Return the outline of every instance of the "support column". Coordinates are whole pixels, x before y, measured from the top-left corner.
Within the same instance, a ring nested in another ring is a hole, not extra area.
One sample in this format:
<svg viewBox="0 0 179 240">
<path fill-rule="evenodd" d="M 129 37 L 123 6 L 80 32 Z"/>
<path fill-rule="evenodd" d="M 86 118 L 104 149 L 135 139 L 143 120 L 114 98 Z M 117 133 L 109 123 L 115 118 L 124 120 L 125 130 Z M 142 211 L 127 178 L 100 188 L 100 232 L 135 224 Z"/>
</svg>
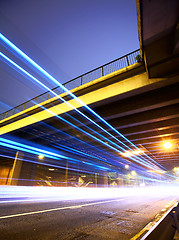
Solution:
<svg viewBox="0 0 179 240">
<path fill-rule="evenodd" d="M 124 184 L 123 177 L 119 174 L 118 173 L 117 184 L 119 186 L 123 186 Z"/>
<path fill-rule="evenodd" d="M 98 173 L 95 173 L 95 187 L 99 186 L 98 185 Z"/>
<path fill-rule="evenodd" d="M 108 187 L 108 177 L 107 172 L 105 172 L 103 178 L 104 183 L 104 187 Z"/>
<path fill-rule="evenodd" d="M 18 150 L 16 153 L 16 154 L 12 170 L 10 176 L 9 175 L 8 185 L 17 185 L 18 183 L 18 178 L 19 180 L 22 165 L 22 161 L 21 161 L 17 159 L 23 157 L 23 155 L 21 152 L 20 154 Z"/>
<path fill-rule="evenodd" d="M 98 173 L 98 185 L 101 187 L 108 187 L 108 173 L 106 172 L 102 172 L 104 173 L 99 175 Z"/>
<path fill-rule="evenodd" d="M 30 162 L 23 161 L 24 154 L 21 152 L 17 151 L 16 154 L 13 166 L 11 173 L 9 177 L 8 185 L 18 185 L 27 186 L 31 186 L 33 185 L 33 181 L 35 178 L 35 176 L 37 164 L 33 163 L 28 163 Z"/>
<path fill-rule="evenodd" d="M 66 166 L 65 177 L 65 182 L 67 188 L 68 185 L 68 159 L 66 162 Z"/>
<path fill-rule="evenodd" d="M 37 165 L 36 163 L 32 163 L 24 161 L 22 161 L 22 165 L 20 175 L 19 177 L 21 180 L 18 181 L 18 185 L 28 186 L 32 186 L 34 185 L 34 181 L 33 181 L 35 178 L 36 173 Z M 25 179 L 26 180 L 23 180 L 21 179 Z"/>
</svg>

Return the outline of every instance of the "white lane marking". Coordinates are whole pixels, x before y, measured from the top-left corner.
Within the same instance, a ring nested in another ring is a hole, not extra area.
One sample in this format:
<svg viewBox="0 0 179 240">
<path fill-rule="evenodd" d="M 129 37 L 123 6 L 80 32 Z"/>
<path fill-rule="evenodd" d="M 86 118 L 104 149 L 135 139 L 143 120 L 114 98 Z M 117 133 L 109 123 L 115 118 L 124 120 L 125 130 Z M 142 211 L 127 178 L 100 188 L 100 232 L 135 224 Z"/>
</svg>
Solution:
<svg viewBox="0 0 179 240">
<path fill-rule="evenodd" d="M 88 203 L 89 204 L 76 205 L 64 207 L 50 209 L 40 210 L 41 211 L 28 212 L 16 214 L 4 216 L 1 216 L 0 219 L 4 219 L 16 217 L 23 216 L 38 214 L 43 213 L 56 211 L 70 209 L 85 207 L 90 206 L 102 204 L 118 201 L 121 201 L 125 199 L 114 199 L 116 200 L 111 200 L 98 202 Z"/>
</svg>

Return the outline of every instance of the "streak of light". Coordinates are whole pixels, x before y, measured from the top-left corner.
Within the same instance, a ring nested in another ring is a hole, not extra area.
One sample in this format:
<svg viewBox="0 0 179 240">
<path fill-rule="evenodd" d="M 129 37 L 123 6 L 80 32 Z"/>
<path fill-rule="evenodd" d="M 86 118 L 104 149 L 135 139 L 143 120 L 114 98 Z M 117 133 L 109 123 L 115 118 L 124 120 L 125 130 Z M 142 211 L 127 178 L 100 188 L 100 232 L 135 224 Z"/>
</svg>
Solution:
<svg viewBox="0 0 179 240">
<path fill-rule="evenodd" d="M 111 153 L 110 156 L 107 158 L 106 157 L 106 153 L 107 154 L 105 151 L 105 156 L 106 159 L 105 160 L 104 157 L 100 156 L 96 157 L 98 156 L 91 155 L 91 154 L 80 151 L 73 148 L 68 147 L 63 145 L 61 145 L 57 143 L 55 144 L 57 145 L 52 145 L 55 147 L 60 149 L 65 150 L 73 154 L 79 154 L 83 157 L 84 156 L 89 157 L 93 159 L 97 159 L 96 160 L 111 166 L 111 167 L 115 167 L 117 166 L 112 163 L 110 162 L 109 164 L 109 160 L 115 161 L 117 164 L 118 165 L 119 162 L 118 159 L 115 159 L 115 156 L 111 156 Z M 122 167 L 122 164 L 121 165 Z"/>
<path fill-rule="evenodd" d="M 0 33 L 0 37 L 2 41 L 8 45 L 22 56 L 22 57 L 36 68 L 51 80 L 59 86 L 66 92 L 75 99 L 79 102 L 92 113 L 104 123 L 109 127 L 112 129 L 128 142 L 133 145 L 133 146 L 137 148 L 135 145 L 119 132 L 106 121 L 94 111 L 88 106 L 78 98 L 70 91 L 59 82 L 52 76 L 35 62 L 22 51 L 10 41 L 4 36 Z M 104 131 L 104 129 L 92 120 L 79 111 L 84 117 L 91 121 L 100 128 Z M 111 136 L 117 140 L 119 140 L 112 135 Z M 110 134 L 109 132 L 105 130 L 106 132 L 106 133 Z M 50 89 L 49 91 L 51 91 Z"/>
<path fill-rule="evenodd" d="M 160 170 L 155 170 L 157 171 L 152 170 L 148 170 L 148 172 L 155 173 L 162 174 L 166 173 L 166 171 Z"/>
<path fill-rule="evenodd" d="M 22 73 L 27 75 L 28 77 L 32 79 L 39 84 L 49 91 L 51 92 L 57 97 L 75 110 L 88 120 L 90 121 L 106 133 L 116 140 L 121 144 L 130 149 L 130 147 L 129 147 L 125 144 L 115 137 L 102 127 L 94 121 L 88 117 L 87 116 L 72 105 L 57 94 L 49 88 L 36 78 L 33 76 L 28 72 L 13 61 L 1 52 L 0 51 L 0 56 L 6 60 L 6 62 L 10 63 L 14 67 L 18 69 L 18 71 L 22 72 Z M 111 141 L 111 143 L 117 145 L 117 147 L 121 149 L 122 150 L 124 150 L 124 148 L 116 144 Z M 106 140 L 110 140 L 107 138 L 106 138 L 103 136 Z M 83 102 L 82 106 L 86 105 Z M 75 99 L 77 99 L 79 100 L 76 96 Z M 38 104 L 36 104 L 40 106 L 42 105 Z M 98 135 L 100 134 L 96 132 Z M 57 115 L 52 114 L 55 116 Z M 82 124 L 81 121 L 80 123 Z"/>
<path fill-rule="evenodd" d="M 122 152 L 121 155 L 125 157 L 130 157 L 134 155 L 137 155 L 145 153 L 140 149 L 137 150 L 129 151 Z"/>
<path fill-rule="evenodd" d="M 33 201 L 44 201 L 44 199 L 49 202 L 54 201 L 77 200 L 97 200 L 97 202 L 79 205 L 68 206 L 67 209 L 71 209 L 80 207 L 100 204 L 109 202 L 126 200 L 126 198 L 137 197 L 151 197 L 158 198 L 167 197 L 171 196 L 175 198 L 179 197 L 178 184 L 169 184 L 165 183 L 164 185 L 153 186 L 137 187 L 115 187 L 115 192 L 113 187 L 109 188 L 91 188 L 69 187 L 33 187 L 27 186 L 29 187 L 21 186 L 0 186 L 0 201 L 4 200 L 3 203 L 6 203 L 6 199 L 10 201 L 13 200 L 19 200 L 19 202 L 23 201 L 22 197 L 23 198 L 30 199 Z M 62 210 L 61 206 L 60 208 L 50 209 L 45 209 L 45 210 L 26 213 L 19 213 L 11 215 L 7 215 L 13 217 L 19 214 L 25 214 L 30 215 L 38 213 L 48 212 L 53 211 Z M 6 216 L 1 216 L 0 219 L 9 218 Z M 106 201 L 99 201 L 102 199 Z"/>
<path fill-rule="evenodd" d="M 64 121 L 69 124 L 75 128 L 76 128 L 82 132 L 96 140 L 104 145 L 105 145 L 115 151 L 119 153 L 121 153 L 121 151 L 110 145 L 106 142 L 102 141 L 102 140 L 79 128 L 74 124 L 71 123 L 67 120 L 62 118 L 62 117 L 55 115 L 53 115 L 60 119 Z M 154 165 L 153 165 L 148 162 L 147 162 L 139 157 L 135 156 L 131 156 L 133 157 L 128 157 L 131 159 L 136 162 L 140 163 L 140 164 L 150 168 L 152 169 L 156 169 Z M 54 113 L 48 109 L 45 110 L 49 112 L 52 114 Z M 117 145 L 118 147 L 118 145 L 112 142 L 113 145 Z M 40 106 L 45 109 L 43 106 L 39 105 Z M 107 140 L 111 142 L 109 139 Z M 138 159 L 140 160 L 137 160 Z"/>
<path fill-rule="evenodd" d="M 44 166 L 53 167 L 59 169 L 66 169 L 66 166 L 56 165 L 51 163 L 47 163 L 43 162 L 43 163 L 38 161 L 32 160 L 25 158 L 27 159 L 19 158 L 18 156 L 17 160 L 23 161 L 31 163 L 40 165 Z M 82 169 L 75 168 L 69 167 L 68 166 L 68 170 L 81 172 L 86 173 L 92 174 L 96 173 L 96 171 L 88 170 L 89 171 Z M 68 162 L 75 163 L 73 162 L 81 162 L 81 163 L 86 164 L 86 162 L 82 161 L 84 162 L 79 161 L 81 160 L 78 160 L 74 161 L 74 158 L 72 162 L 72 160 L 68 160 Z M 1 154 L 0 156 L 9 158 L 13 159 L 15 158 L 10 156 L 4 155 Z M 100 173 L 98 173 L 99 175 L 104 176 L 104 174 Z M 98 166 L 96 165 L 95 165 L 96 167 Z M 100 167 L 97 168 L 100 169 Z M 105 169 L 108 170 L 110 169 Z M 18 179 L 21 180 L 23 179 Z M 104 170 L 103 168 L 102 170 Z"/>
<path fill-rule="evenodd" d="M 34 180 L 36 179 L 24 179 L 14 178 L 10 178 L 0 177 L 0 179 L 6 180 L 6 179 L 10 180 L 8 179 L 15 180 L 22 181 L 37 182 L 41 182 L 43 183 L 47 180 L 38 179 Z M 50 180 L 50 182 L 55 183 L 60 183 L 58 184 L 65 183 L 67 182 L 58 181 L 54 181 Z"/>
<path fill-rule="evenodd" d="M 83 141 L 81 139 L 75 138 L 75 143 L 78 141 L 80 145 L 80 152 L 78 149 L 77 151 L 83 155 L 85 152 L 82 151 L 82 145 L 80 144 L 85 144 L 85 147 L 94 149 L 96 155 L 96 152 L 102 153 L 102 155 L 106 156 L 104 157 L 100 155 L 96 158 L 96 156 L 92 155 L 89 157 L 95 157 L 96 159 L 101 160 L 105 162 L 106 162 L 106 157 L 109 160 L 115 160 L 118 164 L 119 162 L 119 161 L 116 154 L 112 156 L 110 152 L 109 154 L 106 150 L 104 155 L 104 150 L 94 147 L 96 146 L 90 145 L 90 144 Z M 54 143 L 54 141 L 51 142 L 53 142 L 52 146 L 59 148 L 63 150 L 70 149 L 71 149 L 73 153 L 76 149 L 74 149 L 75 146 L 76 148 L 76 144 L 74 147 L 74 144 L 72 145 L 73 147 L 74 148 L 71 148 L 64 145 L 62 145 L 58 143 L 57 142 L 55 146 Z M 59 132 L 59 134 L 63 134 L 62 133 L 68 136 L 70 136 L 69 134 L 62 132 L 58 129 L 54 127 L 50 126 L 45 123 L 42 124 L 45 124 L 44 128 L 49 127 L 53 130 L 51 131 Z M 137 171 L 141 171 L 141 168 L 143 173 L 143 168 L 136 165 L 136 164 L 131 162 L 130 165 L 131 167 L 135 164 L 135 169 L 137 169 Z M 121 159 L 121 165 L 119 166 L 125 167 L 126 161 L 125 159 Z M 49 140 L 50 141 L 51 141 L 50 137 Z M 87 154 L 86 156 L 88 156 Z M 84 149 L 84 146 L 83 147 Z"/>
<path fill-rule="evenodd" d="M 97 160 L 102 161 L 109 164 L 109 160 L 116 161 L 117 163 L 118 166 L 119 164 L 119 160 L 117 155 L 112 155 L 111 152 L 109 154 L 108 152 L 101 149 L 89 144 L 90 143 L 85 142 L 78 138 L 75 138 L 75 145 L 74 142 L 71 146 L 71 147 L 60 144 L 56 141 L 55 145 L 53 139 L 49 138 L 48 137 L 48 141 L 51 141 L 53 146 L 56 148 L 58 148 L 64 151 L 69 151 L 67 152 L 73 153 L 75 152 L 80 154 L 82 156 L 86 156 L 97 159 Z M 62 131 L 45 123 L 43 123 L 44 127 L 44 129 L 49 128 L 57 133 L 62 134 L 66 136 L 70 136 L 70 137 L 72 136 L 64 132 L 60 132 Z M 126 160 L 122 158 L 120 161 L 121 161 L 120 167 L 124 167 L 125 163 L 126 165 Z M 138 170 L 138 172 L 141 168 L 143 172 L 143 168 L 138 166 L 137 167 L 135 163 L 130 163 L 131 166 L 135 164 L 135 168 L 139 169 Z M 74 149 L 77 147 L 76 145 L 77 141 L 80 145 L 79 144 L 79 149 Z M 84 147 L 86 151 L 84 153 Z M 91 151 L 92 148 L 92 153 Z M 89 153 L 90 150 L 90 155 Z M 95 152 L 95 156 L 94 154 Z"/>
<path fill-rule="evenodd" d="M 87 135 L 101 143 L 120 153 L 121 153 L 121 151 L 108 144 L 108 143 L 101 140 L 89 133 L 79 128 L 74 124 L 55 114 L 51 111 L 50 110 L 45 108 L 39 104 L 36 104 L 40 107 L 49 112 L 53 115 L 60 119 L 60 120 L 64 121 L 70 125 L 76 128 Z M 37 79 L 10 59 L 2 53 L 0 53 L 1 57 L 5 58 L 7 62 L 8 61 L 9 62 L 15 67 L 24 73 L 35 81 L 42 85 L 45 88 L 51 92 L 60 99 L 68 104 L 69 104 L 69 103 L 62 98 L 45 85 L 42 83 Z M 134 157 L 134 155 L 131 159 L 145 166 L 147 166 L 153 169 L 155 166 L 151 164 L 151 163 L 136 156 Z M 99 135 L 103 138 L 110 142 L 111 144 L 116 146 L 116 147 L 121 149 L 124 150 L 124 148 L 113 142 L 107 138 L 100 134 L 96 132 L 97 135 Z M 101 130 L 102 129 L 110 135 L 128 148 L 130 148 L 129 147 L 116 138 L 100 126 Z M 74 109 L 81 113 L 78 109 L 74 108 L 71 104 L 69 105 Z M 95 125 L 99 125 L 97 124 L 92 120 L 93 123 L 95 123 Z M 158 165 L 157 161 L 155 164 L 157 164 Z M 85 116 L 83 113 L 81 114 Z M 89 120 L 91 121 L 90 118 Z M 135 159 L 140 159 L 138 160 Z M 153 159 L 152 161 L 154 161 Z"/>
<path fill-rule="evenodd" d="M 141 154 L 145 153 L 140 149 L 136 150 L 135 149 L 132 153 L 135 155 Z"/>
<path fill-rule="evenodd" d="M 68 159 L 74 161 L 80 161 L 74 158 L 67 157 L 53 152 L 46 151 L 42 149 L 37 148 L 24 144 L 10 140 L 3 138 L 0 137 L 0 145 L 3 146 L 18 150 L 19 150 L 30 153 L 38 155 L 43 152 L 44 154 L 44 156 L 51 158 L 56 158 L 54 159 L 60 160 L 61 158 L 66 159 Z M 98 168 L 106 170 L 110 170 L 109 168 L 98 165 L 88 162 L 83 162 L 87 165 L 94 166 Z"/>
<path fill-rule="evenodd" d="M 135 145 L 117 130 L 106 121 L 94 111 L 88 106 L 78 98 L 70 91 L 66 88 L 53 77 L 41 67 L 29 57 L 17 47 L 10 41 L 4 36 L 1 33 L 0 36 L 1 40 L 17 52 L 27 61 L 31 64 L 46 76 L 55 83 L 59 86 L 66 92 L 81 104 L 95 116 L 102 121 L 105 125 L 109 127 L 120 136 L 132 145 L 137 149 L 138 149 Z M 120 141 L 115 137 L 92 120 L 84 114 L 79 111 L 80 110 L 74 109 L 81 114 L 86 118 L 92 122 L 98 127 L 104 131 L 108 134 L 113 138 L 118 141 L 123 145 L 125 145 L 128 149 L 129 147 Z M 159 165 L 159 164 L 152 159 L 147 155 L 145 154 L 148 158 L 152 160 L 152 162 L 155 162 L 155 164 Z M 160 165 L 162 168 L 164 167 Z"/>
<path fill-rule="evenodd" d="M 52 114 L 58 118 L 64 121 L 70 125 L 76 128 L 82 132 L 86 134 L 99 142 L 107 146 L 120 153 L 121 151 L 113 147 L 107 143 L 87 132 L 79 128 L 74 124 L 73 124 L 61 117 L 56 115 L 51 111 L 50 110 L 45 108 L 39 104 L 36 104 L 39 106 Z M 43 86 L 48 90 L 52 92 L 63 101 L 69 104 L 69 103 L 65 101 L 65 100 L 55 93 L 49 88 L 42 83 L 37 79 L 25 70 L 18 65 L 17 64 L 2 53 L 0 53 L 0 55 L 4 58 L 14 66 L 24 73 L 28 75 L 30 77 L 35 81 L 42 85 Z M 145 166 L 147 166 L 151 168 L 154 168 L 154 165 L 152 165 L 148 162 L 147 162 L 141 158 L 135 157 L 135 160 L 132 157 L 132 161 L 133 160 L 141 164 Z M 112 144 L 123 150 L 125 149 L 121 147 L 117 144 L 113 142 L 107 138 L 100 134 L 96 132 L 99 135 L 108 140 Z M 107 131 L 102 128 L 106 133 Z M 118 141 L 123 144 L 119 139 Z M 140 159 L 138 160 L 140 161 L 136 160 L 136 158 Z M 70 104 L 70 106 L 74 107 Z M 92 122 L 94 122 L 93 119 Z M 78 111 L 81 113 L 79 110 Z M 127 147 L 129 148 L 128 145 Z M 77 110 L 76 108 L 75 110 Z"/>
<path fill-rule="evenodd" d="M 133 155 L 132 152 L 128 151 L 124 152 L 122 152 L 121 155 L 125 157 L 131 157 Z"/>
<path fill-rule="evenodd" d="M 5 146 L 18 150 L 22 150 L 26 152 L 32 153 L 37 155 L 41 155 L 42 154 L 47 157 L 52 158 L 60 159 L 61 158 L 68 159 L 67 157 L 56 153 L 45 150 L 28 145 L 24 144 L 14 141 L 4 138 L 0 137 L 0 145 Z"/>
</svg>

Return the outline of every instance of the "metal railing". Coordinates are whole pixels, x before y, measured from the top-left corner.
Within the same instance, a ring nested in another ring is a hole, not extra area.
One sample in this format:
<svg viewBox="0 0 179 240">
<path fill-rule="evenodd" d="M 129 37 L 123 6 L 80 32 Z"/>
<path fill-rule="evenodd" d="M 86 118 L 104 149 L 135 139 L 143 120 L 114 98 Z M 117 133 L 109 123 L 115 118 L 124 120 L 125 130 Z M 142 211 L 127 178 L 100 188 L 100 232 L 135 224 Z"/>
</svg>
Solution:
<svg viewBox="0 0 179 240">
<path fill-rule="evenodd" d="M 139 49 L 132 52 L 117 59 L 99 67 L 88 72 L 73 79 L 62 84 L 64 86 L 69 90 L 70 90 L 77 87 L 96 79 L 109 74 L 110 73 L 114 72 L 123 68 L 131 65 L 137 62 L 136 56 L 141 54 L 140 53 L 140 49 Z M 31 107 L 37 104 L 39 104 L 55 96 L 54 95 L 54 94 L 49 91 L 46 92 L 31 99 L 1 114 L 0 115 L 0 120 L 2 120 L 11 116 L 15 114 Z M 56 92 L 55 93 L 59 95 L 60 94 L 64 92 L 59 85 L 51 90 Z"/>
</svg>

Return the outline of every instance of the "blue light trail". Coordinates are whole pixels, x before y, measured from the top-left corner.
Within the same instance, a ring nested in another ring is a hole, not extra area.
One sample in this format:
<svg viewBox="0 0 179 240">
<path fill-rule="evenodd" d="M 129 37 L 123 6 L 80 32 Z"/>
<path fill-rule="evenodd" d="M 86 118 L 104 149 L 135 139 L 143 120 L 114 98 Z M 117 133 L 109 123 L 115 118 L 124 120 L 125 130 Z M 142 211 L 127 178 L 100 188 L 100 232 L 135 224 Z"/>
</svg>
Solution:
<svg viewBox="0 0 179 240">
<path fill-rule="evenodd" d="M 95 116 L 99 119 L 106 125 L 109 127 L 121 137 L 137 149 L 139 149 L 139 148 L 135 146 L 135 145 L 119 132 L 112 126 L 100 116 L 95 112 L 88 106 L 85 104 L 70 91 L 66 88 L 53 77 L 41 67 L 36 63 L 29 57 L 11 42 L 4 36 L 0 33 L 0 36 L 1 40 L 13 49 L 22 56 L 25 60 L 31 64 L 46 76 L 55 83 L 59 86 L 66 92 L 81 104 Z M 79 110 L 74 108 L 76 111 L 80 113 L 84 117 L 90 121 L 98 127 L 104 131 L 113 138 L 119 142 L 127 148 L 130 149 L 130 147 L 129 147 L 107 131 L 102 127 L 96 123 L 91 119 L 84 114 L 79 111 Z M 144 162 L 146 164 L 153 167 L 149 162 L 147 162 L 141 158 L 135 156 L 135 162 L 137 157 L 138 158 L 141 160 L 136 162 L 141 163 L 140 161 Z M 159 165 L 158 163 L 154 161 L 154 160 L 144 153 L 149 159 L 157 165 Z M 43 84 L 43 86 L 50 91 L 52 91 L 50 89 Z M 124 150 L 123 148 L 117 145 L 120 149 Z M 42 85 L 42 84 L 39 80 L 38 83 Z M 61 99 L 62 98 L 59 98 L 63 101 L 65 101 Z M 163 168 L 161 165 L 159 166 Z"/>
<path fill-rule="evenodd" d="M 38 155 L 42 154 L 46 157 L 52 158 L 54 159 L 61 160 L 62 158 L 65 159 L 71 160 L 77 162 L 81 162 L 81 161 L 74 158 L 67 157 L 56 153 L 47 151 L 42 149 L 36 148 L 29 145 L 24 144 L 10 140 L 3 138 L 0 137 L 0 145 L 6 147 L 13 148 L 11 149 L 19 150 L 30 153 Z M 86 162 L 84 162 L 85 164 L 93 166 L 101 169 L 110 170 L 109 168 L 98 165 L 92 163 Z"/>
<path fill-rule="evenodd" d="M 17 160 L 23 161 L 31 163 L 40 165 L 44 166 L 51 167 L 58 169 L 66 169 L 66 166 L 58 165 L 50 163 L 42 162 L 38 161 L 35 159 L 36 160 L 32 160 L 25 158 L 26 159 L 18 157 L 17 156 Z M 92 170 L 88 170 L 88 171 L 84 169 L 73 168 L 68 166 L 68 170 L 81 172 L 84 173 L 92 174 L 96 173 L 96 169 L 101 170 L 106 170 L 106 171 L 110 169 L 108 168 L 102 167 L 94 164 L 90 166 L 93 166 L 94 170 L 92 173 Z M 14 158 L 14 157 L 6 155 L 4 155 L 0 154 L 0 156 L 7 158 L 15 159 Z M 80 162 L 80 163 L 85 165 L 87 163 L 83 161 L 83 162 L 76 160 L 75 162 Z M 101 172 L 98 172 L 99 175 L 103 176 L 105 175 Z M 74 163 L 74 161 L 70 160 L 67 161 L 73 163 Z M 16 150 L 18 150 L 17 148 Z M 34 152 L 33 154 L 35 154 Z"/>
<path fill-rule="evenodd" d="M 75 128 L 76 128 L 87 135 L 96 140 L 104 145 L 105 145 L 118 153 L 121 153 L 121 151 L 112 146 L 98 138 L 83 130 L 79 128 L 74 124 L 71 123 L 67 120 L 62 118 L 62 117 L 54 115 L 58 118 L 64 121 Z M 127 157 L 130 159 L 141 164 L 142 165 L 147 166 L 152 169 L 155 170 L 156 170 L 156 168 L 148 162 L 145 161 L 139 157 L 135 156 L 131 157 Z M 50 109 L 45 109 L 43 106 L 39 105 L 40 106 L 47 111 L 53 114 L 54 113 L 49 110 Z M 117 145 L 118 148 L 118 145 L 112 142 L 113 145 Z M 108 138 L 107 140 L 111 142 Z M 140 160 L 137 160 L 138 159 Z"/>
<path fill-rule="evenodd" d="M 19 54 L 28 62 L 51 80 L 63 89 L 63 91 L 67 92 L 67 93 L 80 103 L 94 115 L 109 127 L 114 131 L 120 136 L 132 145 L 137 149 L 139 148 L 135 146 L 135 145 L 112 126 L 94 111 L 87 105 L 83 102 L 70 91 L 65 87 L 51 75 L 41 67 L 34 61 L 21 50 L 16 46 L 2 34 L 0 32 L 0 39 L 6 44 L 16 51 Z M 99 125 L 85 115 L 77 109 L 74 109 L 77 111 L 97 126 L 108 134 L 116 140 L 118 141 L 126 147 L 129 148 L 129 147 L 120 141 L 115 137 L 104 129 Z M 159 164 L 152 159 L 150 159 L 156 163 L 154 164 Z M 45 88 L 47 89 L 51 92 L 52 91 L 48 89 L 50 88 Z M 147 154 L 146 156 L 150 158 Z M 65 100 L 60 99 L 63 101 Z M 162 167 L 161 165 L 160 167 Z"/>
<path fill-rule="evenodd" d="M 38 80 L 38 79 L 33 76 L 13 61 L 7 57 L 7 56 L 0 52 L 0 56 L 9 64 L 13 65 L 13 68 L 17 68 L 20 72 L 21 73 L 25 74 L 30 78 L 34 80 L 34 81 L 38 83 L 52 93 L 61 100 L 69 105 L 79 112 L 81 114 L 81 112 L 66 101 L 49 88 Z M 66 120 L 59 116 L 55 115 L 58 118 L 64 121 L 70 125 L 76 128 L 82 132 L 86 134 L 99 142 L 105 145 L 118 152 L 118 153 L 122 153 L 122 151 L 120 151 L 117 149 L 99 139 L 87 132 L 79 128 L 75 125 Z M 142 157 L 134 156 L 132 157 L 128 157 L 131 159 L 145 166 L 145 165 L 148 166 L 153 169 L 154 166 L 149 163 L 151 162 L 146 162 Z M 94 132 L 98 135 L 103 138 L 107 141 L 124 151 L 125 151 L 125 149 L 117 144 L 111 141 L 111 140 L 96 132 Z M 100 126 L 101 130 L 102 129 L 110 135 L 128 148 L 130 148 L 129 147 L 113 136 Z M 51 111 L 45 108 L 39 104 L 36 104 L 45 110 L 48 111 L 54 115 Z M 86 126 L 84 127 L 88 128 L 93 131 L 94 130 Z M 98 127 L 98 123 L 97 125 L 92 119 L 92 123 L 95 123 Z M 83 116 L 87 116 L 83 114 L 82 114 Z M 80 122 L 83 126 L 84 124 Z M 89 120 L 91 119 L 87 117 Z M 75 120 L 79 122 L 79 121 L 75 119 Z M 136 160 L 139 159 L 140 161 Z M 154 163 L 157 164 L 159 163 Z"/>
</svg>

